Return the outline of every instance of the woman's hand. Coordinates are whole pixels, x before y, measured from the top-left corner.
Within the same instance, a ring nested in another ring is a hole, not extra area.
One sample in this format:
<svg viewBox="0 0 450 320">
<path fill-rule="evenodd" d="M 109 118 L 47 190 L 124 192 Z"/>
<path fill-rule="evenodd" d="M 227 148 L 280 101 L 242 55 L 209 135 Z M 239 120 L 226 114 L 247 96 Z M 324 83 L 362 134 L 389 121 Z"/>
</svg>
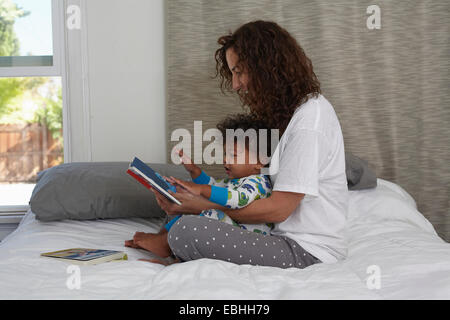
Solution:
<svg viewBox="0 0 450 320">
<path fill-rule="evenodd" d="M 296 193 L 279 191 L 273 191 L 271 196 L 267 198 L 257 200 L 240 209 L 224 209 L 223 211 L 232 219 L 238 222 L 251 224 L 262 223 L 280 223 L 286 220 L 300 204 L 304 197 L 304 194 L 300 193 Z"/>
<path fill-rule="evenodd" d="M 169 191 L 170 194 L 182 203 L 182 205 L 179 205 L 169 200 L 164 196 L 157 191 L 152 189 L 152 191 L 155 195 L 158 204 L 168 215 L 187 214 L 200 214 L 201 211 L 208 209 L 221 209 L 222 207 L 214 203 L 199 195 L 193 194 L 186 190 L 175 193 Z"/>
</svg>

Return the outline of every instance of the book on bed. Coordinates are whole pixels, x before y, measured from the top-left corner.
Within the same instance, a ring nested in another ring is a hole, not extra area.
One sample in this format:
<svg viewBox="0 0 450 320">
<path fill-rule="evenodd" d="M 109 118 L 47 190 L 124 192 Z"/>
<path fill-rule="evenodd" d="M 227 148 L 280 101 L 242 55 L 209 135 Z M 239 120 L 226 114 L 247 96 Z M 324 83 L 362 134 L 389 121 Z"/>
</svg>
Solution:
<svg viewBox="0 0 450 320">
<path fill-rule="evenodd" d="M 152 187 L 168 199 L 173 202 L 180 205 L 182 204 L 168 192 L 170 190 L 175 193 L 176 189 L 173 185 L 168 182 L 159 174 L 146 164 L 139 159 L 140 158 L 135 157 L 127 169 L 127 173 L 147 188 L 151 189 Z"/>
<path fill-rule="evenodd" d="M 94 249 L 80 248 L 72 248 L 63 250 L 45 253 L 42 253 L 41 256 L 46 257 L 62 260 L 69 262 L 73 264 L 88 265 L 92 265 L 111 261 L 116 260 L 128 260 L 127 256 L 124 252 L 111 250 Z"/>
</svg>

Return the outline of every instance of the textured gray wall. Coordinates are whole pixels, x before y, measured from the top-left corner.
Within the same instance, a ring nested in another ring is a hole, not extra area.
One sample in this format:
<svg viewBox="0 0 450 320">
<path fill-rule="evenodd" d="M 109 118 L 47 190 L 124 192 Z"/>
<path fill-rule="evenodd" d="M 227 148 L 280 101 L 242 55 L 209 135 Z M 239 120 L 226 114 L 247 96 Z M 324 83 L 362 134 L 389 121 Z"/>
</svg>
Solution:
<svg viewBox="0 0 450 320">
<path fill-rule="evenodd" d="M 169 0 L 167 5 L 168 55 L 168 107 L 167 111 L 168 141 L 173 130 L 180 128 L 192 129 L 194 120 L 203 120 L 203 131 L 214 126 L 224 115 L 243 111 L 237 97 L 230 94 L 224 96 L 218 87 L 218 80 L 211 79 L 215 72 L 214 54 L 218 37 L 246 22 L 259 19 L 276 21 L 294 35 L 312 61 L 325 97 L 333 104 L 341 122 L 347 151 L 367 160 L 376 171 L 378 177 L 398 183 L 417 200 L 419 209 L 431 222 L 446 241 L 450 240 L 450 43 L 450 4 L 449 0 L 423 1 L 376 1 L 381 10 L 381 29 L 368 30 L 365 22 L 371 14 L 365 12 L 372 1 L 320 1 L 292 0 L 248 1 Z M 208 173 L 221 174 L 221 168 L 217 166 Z M 176 143 L 168 143 L 168 153 Z"/>
</svg>

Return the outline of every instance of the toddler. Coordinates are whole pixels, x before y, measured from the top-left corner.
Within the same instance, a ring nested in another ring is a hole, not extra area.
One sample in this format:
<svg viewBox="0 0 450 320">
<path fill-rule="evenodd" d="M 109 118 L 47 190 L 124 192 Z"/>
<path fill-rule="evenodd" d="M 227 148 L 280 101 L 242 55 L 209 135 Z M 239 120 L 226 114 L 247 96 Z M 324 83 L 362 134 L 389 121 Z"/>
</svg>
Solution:
<svg viewBox="0 0 450 320">
<path fill-rule="evenodd" d="M 235 138 L 234 148 L 230 148 L 228 153 L 224 145 L 224 167 L 227 177 L 223 179 L 215 179 L 209 176 L 196 165 L 180 150 L 179 154 L 185 169 L 191 174 L 192 182 L 184 181 L 171 177 L 165 180 L 178 187 L 180 186 L 195 194 L 203 196 L 213 202 L 228 208 L 235 209 L 244 207 L 253 201 L 271 196 L 272 186 L 268 176 L 259 173 L 264 166 L 256 156 L 256 163 L 250 163 L 251 156 L 250 139 L 245 137 L 243 146 L 239 147 L 239 140 Z M 182 215 L 178 215 L 170 221 L 156 234 L 152 234 L 137 232 L 133 239 L 125 242 L 126 246 L 146 249 L 164 258 L 171 255 L 171 251 L 167 241 L 167 234 L 171 227 Z M 217 209 L 209 209 L 201 211 L 200 216 L 225 222 L 246 230 L 264 234 L 269 234 L 274 224 L 244 224 L 234 221 L 222 211 Z M 225 136 L 226 129 L 241 130 L 255 129 L 257 133 L 262 124 L 249 115 L 243 114 L 232 117 L 228 117 L 217 126 Z M 258 138 L 256 153 L 260 148 L 260 142 Z M 239 150 L 245 154 L 238 154 Z M 238 160 L 245 160 L 242 164 Z M 270 148 L 270 143 L 265 144 Z"/>
</svg>

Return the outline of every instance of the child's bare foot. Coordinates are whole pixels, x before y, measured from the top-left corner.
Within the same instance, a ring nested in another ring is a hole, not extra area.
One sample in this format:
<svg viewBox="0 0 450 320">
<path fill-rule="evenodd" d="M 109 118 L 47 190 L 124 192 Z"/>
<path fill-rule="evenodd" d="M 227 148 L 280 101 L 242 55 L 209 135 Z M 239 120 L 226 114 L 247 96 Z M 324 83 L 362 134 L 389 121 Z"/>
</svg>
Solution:
<svg viewBox="0 0 450 320">
<path fill-rule="evenodd" d="M 167 233 L 160 233 L 156 234 L 150 233 L 136 232 L 133 238 L 134 245 L 138 246 L 138 247 L 149 251 L 163 258 L 169 257 L 172 253 L 168 243 L 167 237 Z"/>
</svg>

